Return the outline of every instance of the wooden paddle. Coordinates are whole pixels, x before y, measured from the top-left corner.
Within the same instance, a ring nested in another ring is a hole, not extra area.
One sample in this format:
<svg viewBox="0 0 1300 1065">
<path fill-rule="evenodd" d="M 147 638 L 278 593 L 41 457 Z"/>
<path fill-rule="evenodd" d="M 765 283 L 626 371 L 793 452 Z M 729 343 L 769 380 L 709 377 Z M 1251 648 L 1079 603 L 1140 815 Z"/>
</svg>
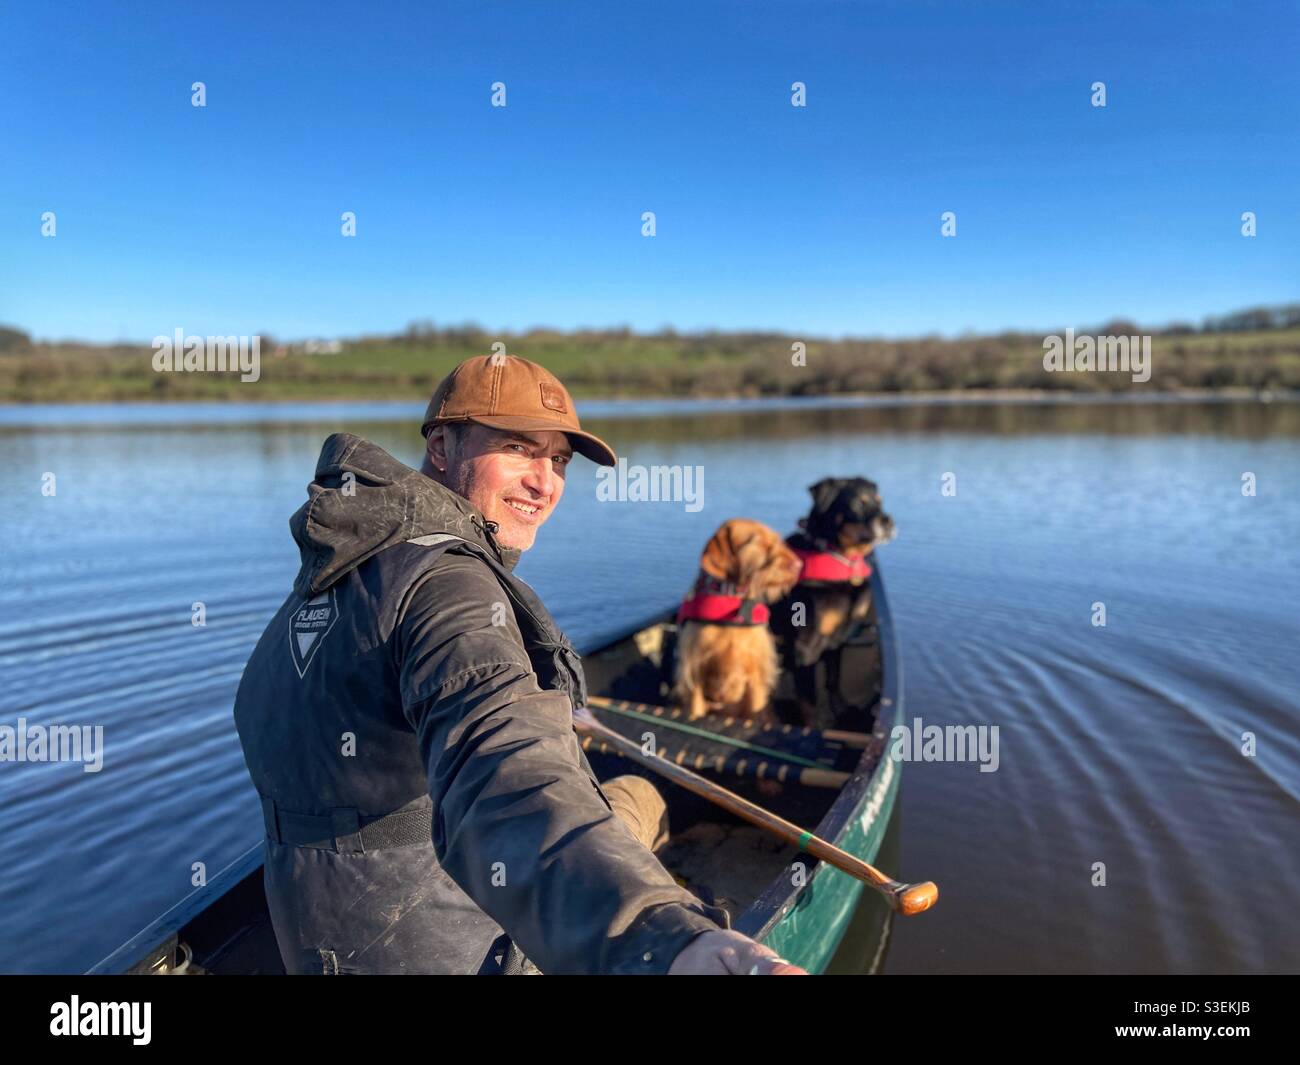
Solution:
<svg viewBox="0 0 1300 1065">
<path fill-rule="evenodd" d="M 811 855 L 862 881 L 883 895 L 893 910 L 905 915 L 919 914 L 932 907 L 937 900 L 938 890 L 934 883 L 904 884 L 894 880 L 858 858 L 733 792 L 657 755 L 646 755 L 639 745 L 599 722 L 587 708 L 575 708 L 573 715 L 575 726 L 580 732 L 599 737 L 621 754 L 737 816 L 797 846 Z"/>
</svg>

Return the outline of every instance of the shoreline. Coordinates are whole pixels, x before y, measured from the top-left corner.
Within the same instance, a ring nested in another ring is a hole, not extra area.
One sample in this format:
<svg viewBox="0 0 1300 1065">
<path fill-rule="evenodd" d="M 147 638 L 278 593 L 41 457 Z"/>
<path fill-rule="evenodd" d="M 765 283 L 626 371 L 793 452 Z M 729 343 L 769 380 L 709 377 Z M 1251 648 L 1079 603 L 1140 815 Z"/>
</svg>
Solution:
<svg viewBox="0 0 1300 1065">
<path fill-rule="evenodd" d="M 623 405 L 664 404 L 827 405 L 842 401 L 867 405 L 903 405 L 922 402 L 1068 403 L 1073 402 L 1206 402 L 1251 400 L 1263 402 L 1300 402 L 1300 390 L 1230 387 L 1149 391 L 1061 389 L 959 389 L 906 391 L 854 391 L 793 395 L 721 393 L 702 395 L 647 395 L 643 396 L 571 394 L 577 403 L 592 405 Z M 88 408 L 157 408 L 189 406 L 217 408 L 243 406 L 301 406 L 390 405 L 427 402 L 411 395 L 369 396 L 354 399 L 305 394 L 261 399 L 254 396 L 201 399 L 187 397 L 107 400 L 80 402 L 74 400 L 30 401 L 0 397 L 0 410 L 71 407 Z"/>
<path fill-rule="evenodd" d="M 933 391 L 902 393 L 834 393 L 812 396 L 744 396 L 575 398 L 581 417 L 596 420 L 772 411 L 997 406 L 1169 406 L 1230 403 L 1285 404 L 1300 403 L 1300 392 L 1228 388 L 1149 392 L 1095 392 L 1022 389 Z M 369 417 L 379 422 L 407 420 L 419 416 L 427 400 L 411 396 L 388 399 L 155 400 L 78 403 L 0 402 L 0 429 L 129 424 L 159 426 L 244 424 L 265 421 L 308 422 L 346 408 L 354 417 Z"/>
</svg>

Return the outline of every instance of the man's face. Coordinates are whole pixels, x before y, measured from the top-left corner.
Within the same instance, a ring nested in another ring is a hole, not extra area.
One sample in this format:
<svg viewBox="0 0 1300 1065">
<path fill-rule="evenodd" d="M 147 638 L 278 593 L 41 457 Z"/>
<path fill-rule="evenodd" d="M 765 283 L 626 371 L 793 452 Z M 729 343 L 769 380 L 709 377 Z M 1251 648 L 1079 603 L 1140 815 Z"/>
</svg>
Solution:
<svg viewBox="0 0 1300 1065">
<path fill-rule="evenodd" d="M 517 432 L 493 429 L 474 423 L 459 425 L 454 446 L 447 452 L 430 433 L 429 457 L 435 468 L 445 467 L 443 482 L 480 510 L 487 520 L 497 523 L 496 540 L 504 546 L 526 550 L 532 546 L 538 528 L 547 520 L 563 495 L 565 472 L 574 452 L 565 434 L 558 431 Z"/>
</svg>

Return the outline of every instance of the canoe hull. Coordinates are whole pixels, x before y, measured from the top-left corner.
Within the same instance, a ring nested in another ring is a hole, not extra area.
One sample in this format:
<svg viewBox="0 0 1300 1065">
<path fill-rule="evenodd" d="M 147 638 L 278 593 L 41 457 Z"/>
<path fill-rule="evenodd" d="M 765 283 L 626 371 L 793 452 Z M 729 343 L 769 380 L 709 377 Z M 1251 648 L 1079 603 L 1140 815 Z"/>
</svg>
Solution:
<svg viewBox="0 0 1300 1065">
<path fill-rule="evenodd" d="M 201 889 L 185 899 L 89 971 L 93 973 L 173 973 L 187 971 L 177 952 L 192 953 L 196 963 L 188 971 L 242 974 L 282 972 L 262 888 L 262 843 L 245 851 Z M 884 840 L 898 794 L 901 765 L 885 756 L 891 729 L 902 720 L 902 678 L 889 608 L 878 567 L 873 575 L 874 640 L 868 632 L 859 646 L 846 648 L 845 676 L 857 678 L 857 696 L 880 694 L 868 742 L 849 778 L 812 831 L 858 857 L 873 864 Z M 826 865 L 809 861 L 815 867 L 807 883 L 796 883 L 788 865 L 733 922 L 733 927 L 774 948 L 780 955 L 814 973 L 825 972 L 835 958 L 858 911 L 866 912 L 863 883 Z M 593 675 L 616 671 L 644 654 L 653 625 L 593 653 Z M 848 966 L 861 972 L 863 957 L 845 959 Z M 871 949 L 854 942 L 853 950 L 862 955 Z M 852 666 L 853 655 L 865 656 Z"/>
<path fill-rule="evenodd" d="M 822 865 L 795 903 L 760 940 L 791 962 L 817 974 L 824 973 L 840 946 L 867 889 L 861 881 L 829 866 Z M 886 757 L 863 810 L 834 842 L 839 848 L 874 865 L 891 821 L 899 785 L 900 774 L 898 764 Z"/>
<path fill-rule="evenodd" d="M 892 821 L 900 786 L 902 763 L 887 756 L 891 731 L 903 721 L 902 672 L 896 633 L 878 564 L 873 575 L 873 613 L 879 640 L 880 704 L 870 743 L 855 774 L 815 832 L 843 850 L 874 865 Z M 767 892 L 736 925 L 790 961 L 816 974 L 824 973 L 834 958 L 868 889 L 860 880 L 820 862 L 803 889 L 793 891 L 774 908 Z M 888 913 L 877 938 L 887 935 Z"/>
</svg>

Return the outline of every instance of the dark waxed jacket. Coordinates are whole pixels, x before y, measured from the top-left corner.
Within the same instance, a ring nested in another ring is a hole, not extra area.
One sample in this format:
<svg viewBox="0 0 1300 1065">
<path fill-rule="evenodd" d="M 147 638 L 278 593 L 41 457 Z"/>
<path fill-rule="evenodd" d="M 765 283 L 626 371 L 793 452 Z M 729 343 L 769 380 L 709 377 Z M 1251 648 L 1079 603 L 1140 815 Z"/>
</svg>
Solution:
<svg viewBox="0 0 1300 1065">
<path fill-rule="evenodd" d="M 261 638 L 245 670 L 234 706 L 238 732 L 267 823 L 265 882 L 272 918 L 286 969 L 300 973 L 469 973 L 497 971 L 504 931 L 544 973 L 662 973 L 694 935 L 726 925 L 725 915 L 684 890 L 613 813 L 578 744 L 570 715 L 586 696 L 580 661 L 530 588 L 511 574 L 520 552 L 497 545 L 488 523 L 468 501 L 357 436 L 336 433 L 325 440 L 307 502 L 290 521 L 303 561 L 292 592 Z"/>
</svg>

